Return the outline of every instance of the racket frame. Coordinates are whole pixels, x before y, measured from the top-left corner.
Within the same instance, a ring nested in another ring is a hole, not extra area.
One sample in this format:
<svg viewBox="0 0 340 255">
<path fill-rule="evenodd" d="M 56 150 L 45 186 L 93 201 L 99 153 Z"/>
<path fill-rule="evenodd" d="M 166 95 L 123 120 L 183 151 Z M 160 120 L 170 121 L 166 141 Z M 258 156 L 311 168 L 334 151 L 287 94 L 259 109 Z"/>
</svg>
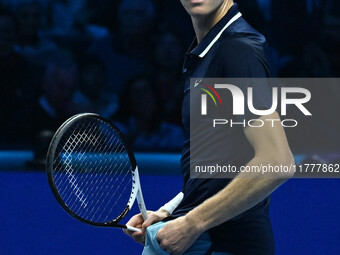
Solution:
<svg viewBox="0 0 340 255">
<path fill-rule="evenodd" d="M 60 205 L 68 214 L 80 221 L 86 223 L 90 225 L 104 227 L 114 227 L 126 229 L 133 231 L 140 231 L 140 229 L 129 226 L 124 225 L 119 223 L 126 215 L 132 207 L 136 199 L 143 218 L 145 221 L 147 218 L 147 212 L 144 200 L 142 194 L 137 164 L 133 153 L 127 145 L 123 136 L 119 130 L 116 126 L 99 115 L 94 113 L 81 113 L 71 117 L 62 124 L 58 129 L 54 135 L 50 143 L 47 154 L 46 169 L 47 174 L 48 182 L 53 194 Z M 119 137 L 123 142 L 124 146 L 126 150 L 132 167 L 132 188 L 130 197 L 127 205 L 120 215 L 113 220 L 105 223 L 100 223 L 87 220 L 79 216 L 69 209 L 61 197 L 56 186 L 54 182 L 53 169 L 53 165 L 55 153 L 60 140 L 64 133 L 68 131 L 68 127 L 72 125 L 76 121 L 85 117 L 89 117 L 96 118 L 102 121 L 112 127 L 116 132 Z"/>
</svg>

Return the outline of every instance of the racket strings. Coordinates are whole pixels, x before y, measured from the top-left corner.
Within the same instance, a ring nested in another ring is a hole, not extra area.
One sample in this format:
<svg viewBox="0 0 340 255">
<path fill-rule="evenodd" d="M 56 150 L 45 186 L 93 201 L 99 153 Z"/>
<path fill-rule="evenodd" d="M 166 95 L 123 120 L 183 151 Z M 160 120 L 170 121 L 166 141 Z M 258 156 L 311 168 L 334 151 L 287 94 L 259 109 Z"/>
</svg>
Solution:
<svg viewBox="0 0 340 255">
<path fill-rule="evenodd" d="M 116 191 L 111 194 L 109 201 L 103 209 L 102 212 L 106 212 L 105 211 L 107 207 L 111 202 L 112 198 L 116 195 L 117 191 L 121 189 L 120 188 L 125 179 L 132 170 L 133 169 L 129 168 L 129 171 L 125 171 L 125 175 L 121 181 L 118 185 L 116 183 L 120 178 L 117 177 L 122 175 L 125 168 L 129 162 L 128 158 L 124 158 L 125 163 L 123 167 L 121 163 L 118 167 L 116 163 L 112 162 L 111 158 L 106 156 L 106 154 L 102 155 L 110 162 L 111 160 L 111 165 L 110 163 L 109 168 L 117 168 L 121 169 L 116 178 L 115 178 L 113 183 L 112 184 L 113 179 L 111 179 L 107 178 L 105 182 L 108 180 L 112 180 L 111 181 L 106 187 L 110 186 L 114 187 L 115 186 L 117 187 Z M 109 215 L 119 200 L 121 196 L 125 192 L 121 192 L 119 197 L 117 198 L 115 203 L 111 208 L 110 212 L 107 214 Z M 120 155 L 124 155 L 123 153 L 125 152 L 125 148 L 121 148 L 121 150 L 116 152 L 115 156 Z M 107 199 L 110 193 L 106 193 L 105 197 L 100 199 Z M 98 213 L 99 209 L 98 207 L 97 210 L 93 213 L 93 217 L 94 216 Z M 131 182 L 131 178 L 128 178 L 128 182 Z M 101 218 L 102 214 L 101 214 L 97 217 Z M 122 159 L 121 156 L 119 162 L 123 160 Z M 127 188 L 126 184 L 125 187 L 123 191 Z M 108 215 L 105 219 L 106 222 L 107 220 Z M 119 142 L 117 139 L 117 143 Z M 117 144 L 113 146 L 115 147 Z M 93 211 L 89 212 L 92 213 L 92 212 Z M 93 220 L 93 218 L 90 219 Z"/>
<path fill-rule="evenodd" d="M 104 195 L 106 197 L 100 197 L 97 199 L 105 200 L 109 194 L 110 193 L 106 193 L 106 195 L 103 193 L 99 195 L 103 196 Z M 94 212 L 93 213 L 93 209 L 95 209 L 95 207 L 93 207 L 91 212 L 89 213 L 94 215 L 92 216 L 95 217 L 95 216 L 99 210 L 99 208 Z M 106 154 L 103 154 L 98 157 L 105 156 L 107 160 L 108 158 L 108 161 L 111 161 L 111 159 L 106 157 Z M 120 141 L 117 140 L 117 143 L 112 146 L 116 147 L 118 145 L 116 144 Z M 113 167 L 117 167 L 118 166 L 114 166 L 110 165 L 109 168 Z M 128 172 L 127 171 L 124 178 L 126 178 Z M 114 196 L 116 192 L 114 192 L 111 197 L 113 197 Z M 108 204 L 107 204 L 103 210 L 104 212 L 106 208 Z M 105 185 L 100 182 L 98 185 Z M 118 185 L 117 189 L 119 190 L 120 185 Z M 110 185 L 115 185 L 114 183 L 110 183 Z M 118 153 L 120 153 L 123 151 L 118 151 Z M 104 145 L 106 141 L 104 139 Z M 94 146 L 97 143 L 93 143 Z M 105 179 L 106 182 L 109 179 Z M 123 173 L 119 173 L 118 175 L 122 174 Z M 121 168 L 123 172 L 123 170 L 125 169 Z M 93 218 L 89 219 L 92 220 L 93 220 Z M 94 139 L 97 140 L 98 142 L 98 139 Z M 114 208 L 114 205 L 113 207 L 110 208 Z M 101 217 L 101 216 L 102 215 L 98 216 Z M 118 179 L 117 177 L 116 180 Z M 103 137 L 105 137 L 104 135 Z M 117 154 L 119 155 L 121 154 Z M 100 159 L 99 161 L 101 161 Z"/>
<path fill-rule="evenodd" d="M 54 163 L 53 161 L 55 175 L 54 176 L 54 182 L 57 184 L 60 179 L 63 175 L 62 174 L 58 175 L 58 173 L 63 173 L 62 169 L 62 165 L 66 163 L 62 160 L 60 160 L 66 156 L 61 155 L 63 154 L 67 155 L 71 155 L 72 149 L 71 151 L 70 140 L 76 134 L 74 134 L 79 127 L 81 125 L 78 123 L 73 129 L 71 134 L 62 136 L 59 143 L 60 143 L 59 147 L 61 147 L 61 145 L 63 145 L 62 149 L 58 149 L 57 147 L 58 154 L 55 156 Z"/>
<path fill-rule="evenodd" d="M 93 140 L 97 140 L 98 142 L 98 139 L 94 138 L 93 139 Z M 93 143 L 92 141 L 92 145 L 96 144 L 97 143 Z M 74 207 L 74 211 L 77 212 L 75 208 Z M 97 198 L 100 199 L 104 199 L 102 198 Z M 92 210 L 91 212 L 93 212 L 93 207 Z M 83 133 L 82 136 L 80 137 L 83 137 Z M 99 185 L 102 183 L 97 184 Z M 105 155 L 105 154 L 104 153 L 104 155 Z M 101 174 L 100 173 L 100 175 L 101 175 Z M 102 194 L 101 193 L 101 195 L 102 195 Z M 98 211 L 98 210 L 97 209 L 97 211 Z"/>
<path fill-rule="evenodd" d="M 64 161 L 61 161 L 64 165 L 67 174 L 71 174 L 72 175 L 74 171 L 72 167 L 73 167 L 72 162 L 72 158 L 73 152 L 75 148 L 75 144 L 81 144 L 77 138 L 77 136 L 73 131 L 71 135 L 68 138 L 63 147 L 61 151 L 63 153 L 62 157 L 65 158 Z M 72 193 L 69 193 L 69 196 L 64 198 L 65 204 L 72 208 L 74 204 L 70 205 L 69 206 L 70 198 L 72 198 Z M 77 155 L 77 158 L 83 159 L 82 158 L 85 154 L 80 152 L 81 156 Z M 67 189 L 64 189 L 62 193 L 60 195 L 63 197 Z M 63 187 L 61 186 L 66 184 L 61 182 L 58 187 Z M 77 179 L 78 183 L 79 182 L 81 178 L 81 174 Z M 70 181 L 66 179 L 68 178 L 64 178 L 64 182 Z M 79 173 L 81 173 L 82 172 L 81 168 L 77 168 L 80 169 Z M 57 179 L 55 182 L 57 183 Z M 77 195 L 77 193 L 74 194 Z"/>
<path fill-rule="evenodd" d="M 84 164 L 88 164 L 86 169 L 86 167 L 82 167 L 82 162 L 88 162 L 88 157 L 86 154 L 84 146 L 86 145 L 86 144 L 82 142 L 83 138 L 83 134 L 79 135 L 81 133 L 75 134 L 74 135 L 74 131 L 69 137 L 65 143 L 61 152 L 63 151 L 64 151 L 65 162 L 60 162 L 63 163 L 68 163 L 72 159 L 72 155 L 74 155 L 72 146 L 75 144 L 81 145 L 78 150 L 76 156 L 77 154 L 77 158 L 79 161 L 78 169 L 80 169 L 80 173 L 81 172 L 83 168 L 83 172 L 86 172 L 88 167 L 89 169 L 90 168 L 92 164 L 92 162 L 86 163 Z M 95 132 L 91 128 L 87 131 L 90 132 Z M 69 147 L 70 148 L 72 149 L 70 151 Z M 60 156 L 61 153 L 58 155 Z M 71 144 L 71 146 L 68 145 Z M 57 182 L 57 180 L 54 181 Z M 88 128 L 87 126 L 86 129 Z"/>
<path fill-rule="evenodd" d="M 125 208 L 130 197 L 132 181 L 131 176 L 132 167 L 125 146 L 121 140 L 120 136 L 107 124 L 97 119 L 93 119 L 78 123 L 74 127 L 69 129 L 60 140 L 56 153 L 54 164 L 54 181 L 61 197 L 72 212 L 85 219 L 90 221 L 103 223 L 114 220 Z"/>
<path fill-rule="evenodd" d="M 88 167 L 91 170 L 89 171 L 93 171 L 92 168 L 92 161 L 90 161 L 89 166 L 88 164 L 87 168 L 82 166 L 82 162 L 87 162 L 85 161 L 88 157 L 84 154 L 86 153 L 83 152 L 81 157 L 77 157 L 83 161 L 80 161 L 79 167 L 85 171 L 86 171 Z M 87 180 L 86 182 L 86 188 L 85 192 L 87 192 L 89 187 L 91 187 L 88 182 Z M 84 134 L 80 134 L 80 139 L 78 138 L 79 139 L 75 142 L 79 142 L 78 143 L 83 139 Z M 79 179 L 79 183 L 80 181 L 82 186 L 83 184 L 83 182 L 81 176 Z M 82 151 L 82 148 L 80 148 L 79 151 Z M 93 179 L 91 183 L 92 185 L 93 181 Z M 96 184 L 99 185 L 100 185 L 100 183 Z M 95 174 L 96 176 L 99 174 Z M 67 205 L 67 200 L 66 203 Z M 96 172 L 95 170 L 94 172 Z M 99 175 L 101 175 L 100 173 Z M 79 134 L 78 135 L 79 137 Z M 91 200 L 91 197 L 90 198 Z M 76 213 L 76 210 L 75 211 Z"/>
<path fill-rule="evenodd" d="M 72 157 L 75 146 L 73 145 L 77 144 L 78 140 L 76 140 L 76 136 L 75 132 L 79 127 L 79 123 L 74 129 L 71 134 L 72 135 L 64 136 L 63 138 L 67 137 L 66 143 L 65 141 L 60 144 L 64 144 L 57 157 L 58 161 L 59 159 L 57 166 L 55 166 L 55 169 L 59 169 L 64 166 L 67 174 L 73 174 L 73 170 L 71 165 L 72 161 Z M 56 171 L 55 183 L 58 184 L 59 179 L 58 178 L 57 173 L 58 175 L 58 171 Z M 60 182 L 59 186 L 61 186 L 65 184 L 65 183 Z M 59 177 L 60 178 L 64 176 L 63 174 L 60 174 Z M 65 179 L 62 181 L 66 182 L 69 180 Z M 61 156 L 64 160 L 59 160 Z M 80 153 L 79 151 L 79 154 L 83 154 L 82 156 L 86 153 Z M 59 173 L 63 173 L 63 171 L 59 171 Z M 61 192 L 61 196 L 65 195 Z M 65 193 L 66 189 L 64 189 Z M 69 170 L 71 169 L 72 171 Z"/>
</svg>

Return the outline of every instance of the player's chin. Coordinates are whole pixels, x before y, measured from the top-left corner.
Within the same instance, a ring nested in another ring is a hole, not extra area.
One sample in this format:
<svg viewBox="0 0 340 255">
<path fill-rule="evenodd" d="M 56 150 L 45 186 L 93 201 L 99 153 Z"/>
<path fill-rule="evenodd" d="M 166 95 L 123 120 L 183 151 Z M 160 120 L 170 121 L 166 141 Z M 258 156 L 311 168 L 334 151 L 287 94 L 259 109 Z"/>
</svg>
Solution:
<svg viewBox="0 0 340 255">
<path fill-rule="evenodd" d="M 198 18 L 201 17 L 208 16 L 211 12 L 212 14 L 213 10 L 205 5 L 192 5 L 194 6 L 190 6 L 190 8 L 187 8 L 187 12 L 191 15 L 190 16 Z"/>
<path fill-rule="evenodd" d="M 213 12 L 215 10 L 222 4 L 224 0 L 182 0 L 182 2 L 186 10 L 190 15 L 194 17 L 197 16 L 197 17 L 202 16 L 206 16 Z"/>
</svg>

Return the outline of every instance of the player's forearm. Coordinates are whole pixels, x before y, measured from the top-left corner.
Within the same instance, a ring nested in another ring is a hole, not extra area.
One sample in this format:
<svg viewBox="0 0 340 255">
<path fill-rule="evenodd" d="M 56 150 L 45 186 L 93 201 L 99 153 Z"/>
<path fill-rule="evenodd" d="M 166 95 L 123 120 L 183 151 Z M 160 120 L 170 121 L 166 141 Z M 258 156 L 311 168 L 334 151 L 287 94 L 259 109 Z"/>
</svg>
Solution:
<svg viewBox="0 0 340 255">
<path fill-rule="evenodd" d="M 208 199 L 203 203 L 188 213 L 185 217 L 188 223 L 201 232 L 203 232 L 211 228 L 221 224 L 229 220 L 257 204 L 268 196 L 278 187 L 289 178 L 293 175 L 289 173 L 278 176 L 265 176 L 259 174 L 255 174 L 251 177 L 245 174 L 241 174 L 222 190 L 214 196 Z M 265 163 L 273 165 L 288 165 L 294 162 L 291 156 L 288 155 L 287 157 L 278 159 L 267 157 L 256 157 L 250 161 L 248 165 L 260 165 Z"/>
</svg>

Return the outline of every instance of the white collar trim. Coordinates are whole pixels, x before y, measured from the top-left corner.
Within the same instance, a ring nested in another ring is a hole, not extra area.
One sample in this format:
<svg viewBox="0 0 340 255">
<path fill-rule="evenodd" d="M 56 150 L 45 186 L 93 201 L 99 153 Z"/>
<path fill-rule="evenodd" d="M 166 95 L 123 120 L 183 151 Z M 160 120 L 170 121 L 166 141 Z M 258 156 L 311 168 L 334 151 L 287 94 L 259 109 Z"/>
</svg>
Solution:
<svg viewBox="0 0 340 255">
<path fill-rule="evenodd" d="M 207 53 L 220 37 L 225 30 L 234 22 L 242 16 L 242 15 L 239 11 L 222 29 L 215 37 L 205 49 L 199 56 L 201 58 L 203 58 Z"/>
</svg>

